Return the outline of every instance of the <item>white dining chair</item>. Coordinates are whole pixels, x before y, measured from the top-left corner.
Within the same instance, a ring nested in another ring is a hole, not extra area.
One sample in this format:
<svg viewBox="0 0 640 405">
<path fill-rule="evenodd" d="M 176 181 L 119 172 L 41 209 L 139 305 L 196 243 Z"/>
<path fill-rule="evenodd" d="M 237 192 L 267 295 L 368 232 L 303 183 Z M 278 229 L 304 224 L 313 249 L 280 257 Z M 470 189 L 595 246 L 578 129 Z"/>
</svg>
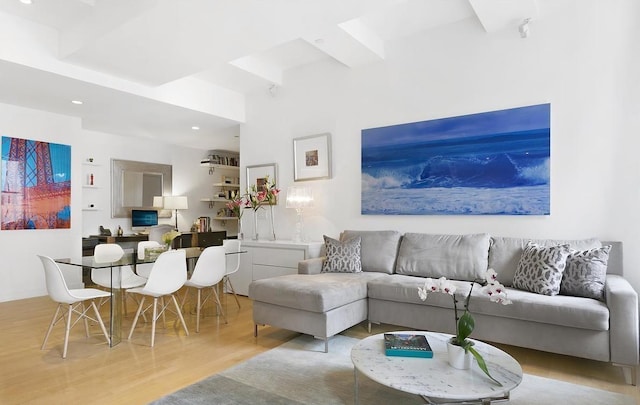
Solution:
<svg viewBox="0 0 640 405">
<path fill-rule="evenodd" d="M 183 307 L 191 289 L 195 289 L 197 298 L 196 301 L 196 332 L 199 332 L 200 319 L 201 309 L 210 297 L 215 298 L 216 307 L 219 312 L 227 324 L 227 319 L 225 315 L 216 289 L 217 284 L 221 282 L 226 272 L 225 259 L 225 249 L 220 246 L 212 246 L 205 249 L 199 256 L 190 279 L 185 282 L 185 287 L 188 287 L 185 292 L 182 300 L 181 307 Z M 203 288 L 209 290 L 207 295 L 202 300 L 202 292 Z"/>
<path fill-rule="evenodd" d="M 146 249 L 153 248 L 158 248 L 163 246 L 160 242 L 152 240 L 147 241 L 142 241 L 138 243 L 137 248 L 137 254 L 138 260 L 145 260 L 145 255 Z M 152 268 L 154 263 L 140 263 L 136 265 L 136 273 L 140 276 L 148 279 Z"/>
<path fill-rule="evenodd" d="M 51 257 L 38 255 L 44 267 L 47 291 L 51 299 L 59 304 L 57 307 L 44 339 L 41 349 L 43 351 L 54 326 L 61 320 L 65 320 L 65 334 L 62 358 L 66 358 L 70 330 L 81 318 L 84 322 L 86 336 L 90 337 L 88 319 L 99 324 L 108 343 L 110 343 L 110 339 L 96 305 L 94 301 L 96 299 L 109 297 L 110 293 L 93 288 L 69 289 L 65 281 L 61 270 Z M 95 318 L 88 315 L 87 312 L 92 307 L 95 314 Z M 76 314 L 78 318 L 72 322 L 72 314 Z M 85 306 L 86 301 L 90 301 L 90 307 Z M 63 313 L 59 314 L 62 309 Z"/>
<path fill-rule="evenodd" d="M 151 341 L 151 347 L 153 347 L 155 342 L 155 333 L 157 320 L 160 316 L 164 316 L 165 311 L 174 312 L 169 308 L 170 303 L 163 299 L 159 309 L 158 306 L 158 300 L 164 297 L 170 297 L 175 307 L 175 312 L 178 318 L 182 324 L 186 335 L 189 335 L 188 330 L 175 294 L 185 283 L 187 279 L 186 258 L 186 254 L 184 250 L 169 250 L 159 255 L 153 266 L 146 284 L 142 287 L 133 288 L 127 290 L 128 293 L 142 295 L 128 338 L 130 341 L 140 315 L 150 307 L 144 308 L 145 299 L 148 295 L 153 298 L 153 306 Z"/>
<path fill-rule="evenodd" d="M 150 241 L 155 241 L 159 243 L 164 244 L 162 237 L 165 233 L 169 232 L 175 229 L 173 225 L 163 224 L 153 226 L 149 228 L 149 232 L 148 239 Z"/>
<path fill-rule="evenodd" d="M 232 283 L 229 276 L 237 272 L 240 266 L 240 258 L 241 254 L 239 254 L 241 247 L 241 241 L 236 239 L 227 239 L 223 241 L 223 246 L 227 254 L 226 257 L 226 273 L 223 279 L 223 284 L 226 291 L 231 291 L 239 308 L 241 307 Z"/>
<path fill-rule="evenodd" d="M 125 290 L 122 296 L 124 312 L 125 316 L 127 313 L 127 298 L 126 289 L 142 286 L 146 283 L 147 279 L 143 277 L 136 275 L 129 265 L 124 266 L 119 266 L 120 270 L 119 274 L 120 280 L 119 284 L 117 279 L 118 273 L 113 271 L 113 267 L 105 268 L 93 268 L 91 271 L 91 278 L 93 283 L 103 288 L 110 290 L 114 284 Z M 124 251 L 120 245 L 111 243 L 113 244 L 99 244 L 95 246 L 94 255 L 94 261 L 97 263 L 109 263 L 116 262 L 122 258 Z M 99 305 L 103 305 L 107 300 L 103 300 Z"/>
</svg>

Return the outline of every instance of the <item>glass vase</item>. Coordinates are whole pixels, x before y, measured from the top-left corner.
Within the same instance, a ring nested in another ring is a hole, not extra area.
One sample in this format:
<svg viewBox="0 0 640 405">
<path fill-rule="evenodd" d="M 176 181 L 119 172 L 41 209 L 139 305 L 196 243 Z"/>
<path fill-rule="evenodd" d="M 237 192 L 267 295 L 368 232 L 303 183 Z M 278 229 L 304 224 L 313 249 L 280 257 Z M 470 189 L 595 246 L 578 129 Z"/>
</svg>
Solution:
<svg viewBox="0 0 640 405">
<path fill-rule="evenodd" d="M 258 229 L 258 217 L 257 210 L 254 210 L 253 215 L 253 227 L 252 240 L 258 240 L 259 236 Z"/>
<path fill-rule="evenodd" d="M 274 206 L 272 205 L 270 205 L 270 218 L 271 234 L 272 240 L 275 241 L 276 239 L 274 223 Z"/>
<path fill-rule="evenodd" d="M 244 235 L 242 227 L 242 222 L 241 218 L 238 218 L 237 229 L 237 238 L 238 240 L 242 240 L 244 239 Z"/>
</svg>

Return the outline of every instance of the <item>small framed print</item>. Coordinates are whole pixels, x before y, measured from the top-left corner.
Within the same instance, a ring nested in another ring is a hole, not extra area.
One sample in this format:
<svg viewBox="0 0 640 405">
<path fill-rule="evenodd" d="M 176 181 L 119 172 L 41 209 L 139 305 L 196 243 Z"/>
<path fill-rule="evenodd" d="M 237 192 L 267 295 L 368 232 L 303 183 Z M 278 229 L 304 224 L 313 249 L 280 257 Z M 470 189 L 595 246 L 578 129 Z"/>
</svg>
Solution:
<svg viewBox="0 0 640 405">
<path fill-rule="evenodd" d="M 330 133 L 323 133 L 325 134 L 314 135 L 293 139 L 294 163 L 294 181 L 301 181 L 331 178 L 331 156 Z"/>
<path fill-rule="evenodd" d="M 264 187 L 267 182 L 267 177 L 271 183 L 277 185 L 277 163 L 271 163 L 269 164 L 255 165 L 246 167 L 247 186 L 247 190 L 249 193 L 253 185 L 257 191 L 261 191 Z M 277 205 L 277 199 L 276 202 Z"/>
</svg>

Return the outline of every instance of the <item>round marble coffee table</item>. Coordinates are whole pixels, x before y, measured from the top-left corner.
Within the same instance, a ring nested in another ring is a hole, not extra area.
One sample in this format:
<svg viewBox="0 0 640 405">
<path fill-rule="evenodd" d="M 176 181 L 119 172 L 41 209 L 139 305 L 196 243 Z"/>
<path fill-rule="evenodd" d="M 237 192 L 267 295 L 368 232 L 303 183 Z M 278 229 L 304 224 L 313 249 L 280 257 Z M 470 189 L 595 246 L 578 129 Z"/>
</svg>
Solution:
<svg viewBox="0 0 640 405">
<path fill-rule="evenodd" d="M 358 372 L 376 382 L 394 389 L 422 396 L 430 404 L 455 403 L 470 403 L 489 404 L 493 401 L 508 400 L 510 392 L 521 383 L 523 374 L 521 366 L 515 359 L 500 349 L 476 340 L 474 346 L 482 355 L 492 376 L 503 385 L 498 385 L 487 377 L 474 360 L 469 370 L 458 370 L 448 365 L 446 343 L 452 335 L 438 333 L 414 331 L 387 332 L 390 333 L 409 333 L 425 335 L 434 353 L 433 358 L 422 358 L 385 356 L 383 334 L 374 335 L 361 340 L 352 348 L 351 357 L 354 367 L 355 389 L 355 403 L 358 404 Z"/>
</svg>

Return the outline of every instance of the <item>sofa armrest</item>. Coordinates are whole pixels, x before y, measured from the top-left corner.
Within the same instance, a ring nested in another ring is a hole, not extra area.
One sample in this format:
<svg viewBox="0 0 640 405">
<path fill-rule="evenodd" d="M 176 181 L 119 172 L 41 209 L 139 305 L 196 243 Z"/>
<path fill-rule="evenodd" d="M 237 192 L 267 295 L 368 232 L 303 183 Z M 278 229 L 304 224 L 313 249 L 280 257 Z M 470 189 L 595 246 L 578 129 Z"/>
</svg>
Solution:
<svg viewBox="0 0 640 405">
<path fill-rule="evenodd" d="M 605 298 L 610 314 L 610 350 L 611 362 L 623 365 L 637 365 L 639 362 L 639 328 L 638 305 L 638 295 L 628 281 L 621 276 L 608 274 L 606 278 L 605 289 Z"/>
<path fill-rule="evenodd" d="M 298 262 L 298 274 L 318 274 L 321 272 L 322 266 L 326 257 L 317 257 L 319 258 L 314 258 L 303 260 Z"/>
</svg>

